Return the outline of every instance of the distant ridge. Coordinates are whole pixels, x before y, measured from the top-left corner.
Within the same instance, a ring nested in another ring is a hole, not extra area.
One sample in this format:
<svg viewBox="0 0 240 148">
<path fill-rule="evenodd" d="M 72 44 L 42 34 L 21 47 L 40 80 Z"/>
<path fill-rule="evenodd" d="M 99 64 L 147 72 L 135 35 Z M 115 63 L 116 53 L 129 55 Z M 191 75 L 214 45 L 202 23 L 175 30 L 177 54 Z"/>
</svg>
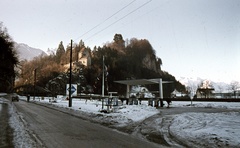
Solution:
<svg viewBox="0 0 240 148">
<path fill-rule="evenodd" d="M 26 44 L 22 43 L 17 43 L 15 42 L 14 46 L 17 52 L 17 53 L 19 56 L 20 61 L 23 60 L 31 60 L 35 57 L 42 55 L 47 55 L 43 50 L 31 47 Z"/>
</svg>

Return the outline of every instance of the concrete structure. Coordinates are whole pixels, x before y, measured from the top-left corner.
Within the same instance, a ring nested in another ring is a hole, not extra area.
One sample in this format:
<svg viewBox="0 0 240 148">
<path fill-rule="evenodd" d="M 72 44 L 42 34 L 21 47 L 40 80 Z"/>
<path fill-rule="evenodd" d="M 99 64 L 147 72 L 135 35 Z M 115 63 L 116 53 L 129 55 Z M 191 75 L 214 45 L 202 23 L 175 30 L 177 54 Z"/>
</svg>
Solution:
<svg viewBox="0 0 240 148">
<path fill-rule="evenodd" d="M 114 81 L 117 83 L 127 85 L 126 98 L 129 98 L 130 90 L 130 86 L 139 85 L 155 84 L 159 84 L 159 89 L 158 94 L 159 92 L 159 98 L 162 99 L 163 99 L 163 85 L 161 84 L 168 83 L 172 83 L 172 81 L 162 81 L 162 78 L 158 78 L 156 79 L 144 79 L 130 80 L 126 80 Z"/>
</svg>

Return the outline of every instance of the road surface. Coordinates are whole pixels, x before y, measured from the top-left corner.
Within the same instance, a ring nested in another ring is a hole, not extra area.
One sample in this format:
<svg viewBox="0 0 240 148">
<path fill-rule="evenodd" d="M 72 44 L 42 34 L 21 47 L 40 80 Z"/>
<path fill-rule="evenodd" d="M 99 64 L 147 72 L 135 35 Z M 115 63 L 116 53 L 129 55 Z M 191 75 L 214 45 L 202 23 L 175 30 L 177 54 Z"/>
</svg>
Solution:
<svg viewBox="0 0 240 148">
<path fill-rule="evenodd" d="M 76 147 L 85 147 L 89 148 L 94 147 L 105 148 L 112 147 L 116 148 L 121 147 L 136 147 L 140 148 L 142 147 L 146 148 L 155 147 L 159 147 L 159 145 L 134 137 L 134 136 L 119 132 L 119 131 L 102 126 L 98 124 L 92 123 L 90 121 L 84 120 L 74 116 L 52 109 L 32 103 L 28 103 L 24 101 L 21 101 L 14 103 L 19 114 L 23 117 L 24 121 L 28 127 L 36 136 L 40 141 L 44 147 L 53 148 L 69 147 L 67 148 Z"/>
</svg>

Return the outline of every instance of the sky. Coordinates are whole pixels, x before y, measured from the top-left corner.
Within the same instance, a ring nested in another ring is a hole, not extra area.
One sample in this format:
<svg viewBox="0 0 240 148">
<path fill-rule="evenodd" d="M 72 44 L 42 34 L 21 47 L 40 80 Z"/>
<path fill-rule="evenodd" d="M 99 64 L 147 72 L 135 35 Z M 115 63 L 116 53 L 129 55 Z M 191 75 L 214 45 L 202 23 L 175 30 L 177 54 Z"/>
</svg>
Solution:
<svg viewBox="0 0 240 148">
<path fill-rule="evenodd" d="M 56 0 L 0 0 L 0 20 L 7 29 L 13 40 L 19 43 L 24 43 L 32 47 L 41 49 L 46 52 L 49 49 L 56 49 L 62 40 L 65 47 L 69 44 L 72 38 L 74 43 L 78 43 L 82 39 L 85 44 L 91 48 L 95 46 L 102 46 L 108 42 L 112 42 L 115 34 L 122 34 L 124 40 L 133 38 L 150 40 L 149 41 L 156 52 L 157 57 L 161 58 L 163 63 L 162 70 L 166 71 L 176 77 L 177 80 L 183 77 L 207 79 L 211 81 L 229 83 L 233 81 L 240 81 L 240 70 L 238 67 L 240 64 L 240 0 L 148 0 L 121 0 L 117 1 L 109 0 Z"/>
</svg>

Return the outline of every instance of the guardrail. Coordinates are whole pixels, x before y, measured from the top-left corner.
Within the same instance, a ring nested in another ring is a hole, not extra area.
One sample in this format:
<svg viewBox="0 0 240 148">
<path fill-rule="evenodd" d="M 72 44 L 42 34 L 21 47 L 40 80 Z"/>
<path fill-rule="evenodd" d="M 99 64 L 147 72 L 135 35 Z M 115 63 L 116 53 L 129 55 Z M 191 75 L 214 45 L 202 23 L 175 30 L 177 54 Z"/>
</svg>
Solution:
<svg viewBox="0 0 240 148">
<path fill-rule="evenodd" d="M 189 98 L 165 98 L 161 99 L 164 101 L 168 100 L 175 101 L 194 101 L 211 102 L 240 102 L 240 98 L 234 98 L 236 99 L 232 98 L 193 98 L 192 100 Z M 103 97 L 104 96 L 98 95 L 81 95 L 79 96 L 73 96 L 73 98 L 90 99 L 99 99 L 108 98 L 111 97 L 107 95 Z M 134 99 L 143 100 L 141 101 L 155 100 L 159 100 L 160 98 L 134 98 Z M 112 96 L 112 98 L 120 98 L 118 99 L 124 101 L 126 100 L 133 99 L 133 98 L 128 98 L 116 96 Z"/>
<path fill-rule="evenodd" d="M 235 99 L 231 98 L 193 98 L 192 101 L 196 101 L 209 102 L 240 102 L 240 99 L 238 98 Z M 191 99 L 189 98 L 171 98 L 172 101 L 191 101 Z"/>
</svg>

